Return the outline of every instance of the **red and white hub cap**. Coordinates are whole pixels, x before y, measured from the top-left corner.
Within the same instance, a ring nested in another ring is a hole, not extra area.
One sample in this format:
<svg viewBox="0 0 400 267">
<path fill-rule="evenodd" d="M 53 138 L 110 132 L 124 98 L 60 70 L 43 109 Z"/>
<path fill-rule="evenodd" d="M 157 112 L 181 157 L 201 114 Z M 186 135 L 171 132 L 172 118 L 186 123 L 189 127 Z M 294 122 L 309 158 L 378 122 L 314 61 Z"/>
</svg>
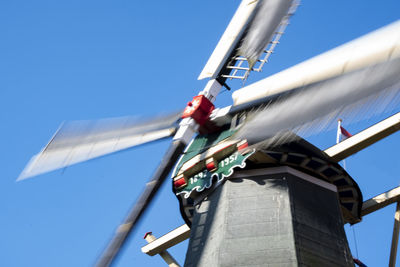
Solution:
<svg viewBox="0 0 400 267">
<path fill-rule="evenodd" d="M 214 106 L 212 102 L 203 95 L 199 95 L 194 97 L 192 101 L 188 103 L 188 104 L 184 110 L 182 117 L 182 118 L 186 118 L 190 117 L 194 119 L 199 125 L 204 125 L 207 121 L 211 113 L 214 109 Z"/>
</svg>

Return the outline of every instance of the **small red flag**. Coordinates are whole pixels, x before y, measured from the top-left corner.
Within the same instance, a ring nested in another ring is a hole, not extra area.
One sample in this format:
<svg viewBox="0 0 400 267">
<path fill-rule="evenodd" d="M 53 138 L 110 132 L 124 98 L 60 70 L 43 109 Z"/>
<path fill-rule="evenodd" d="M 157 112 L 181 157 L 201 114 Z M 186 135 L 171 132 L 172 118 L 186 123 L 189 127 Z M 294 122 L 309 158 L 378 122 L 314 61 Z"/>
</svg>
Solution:
<svg viewBox="0 0 400 267">
<path fill-rule="evenodd" d="M 341 126 L 340 125 L 341 134 L 347 138 L 351 137 L 353 135 L 351 134 L 345 129 Z"/>
</svg>

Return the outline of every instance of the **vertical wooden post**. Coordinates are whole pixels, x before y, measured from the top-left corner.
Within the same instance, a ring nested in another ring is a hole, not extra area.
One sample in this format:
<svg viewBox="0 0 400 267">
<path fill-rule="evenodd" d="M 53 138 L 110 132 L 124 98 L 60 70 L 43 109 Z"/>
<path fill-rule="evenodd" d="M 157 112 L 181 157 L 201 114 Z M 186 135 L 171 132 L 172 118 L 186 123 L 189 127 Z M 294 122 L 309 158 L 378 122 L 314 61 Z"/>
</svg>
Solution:
<svg viewBox="0 0 400 267">
<path fill-rule="evenodd" d="M 181 267 L 171 255 L 166 250 L 159 253 L 159 254 L 170 267 Z M 145 234 L 144 238 L 148 243 L 152 242 L 157 239 L 156 238 L 151 232 L 149 232 Z"/>
<path fill-rule="evenodd" d="M 389 267 L 395 267 L 396 263 L 396 259 L 398 244 L 399 235 L 400 219 L 400 202 L 397 202 L 394 225 L 393 232 L 390 257 L 389 263 Z"/>
</svg>

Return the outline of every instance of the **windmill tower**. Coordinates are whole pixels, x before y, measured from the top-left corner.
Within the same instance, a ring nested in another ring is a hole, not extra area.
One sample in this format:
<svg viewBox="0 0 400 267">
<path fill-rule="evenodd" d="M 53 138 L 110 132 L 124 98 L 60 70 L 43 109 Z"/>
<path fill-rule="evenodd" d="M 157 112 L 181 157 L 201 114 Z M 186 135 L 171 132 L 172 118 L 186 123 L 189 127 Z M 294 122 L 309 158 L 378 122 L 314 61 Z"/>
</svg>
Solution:
<svg viewBox="0 0 400 267">
<path fill-rule="evenodd" d="M 179 146 L 177 145 L 176 145 L 177 147 Z M 176 153 L 171 153 L 174 154 Z M 181 149 L 182 149 L 182 148 L 181 147 Z"/>
</svg>

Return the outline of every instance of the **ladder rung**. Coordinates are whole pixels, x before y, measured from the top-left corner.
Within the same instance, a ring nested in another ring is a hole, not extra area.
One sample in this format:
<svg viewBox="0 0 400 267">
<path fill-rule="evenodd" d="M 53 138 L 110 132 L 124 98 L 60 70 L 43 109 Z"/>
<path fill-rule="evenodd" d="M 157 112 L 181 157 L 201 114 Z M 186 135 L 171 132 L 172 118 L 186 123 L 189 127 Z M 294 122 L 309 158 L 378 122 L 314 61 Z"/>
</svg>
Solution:
<svg viewBox="0 0 400 267">
<path fill-rule="evenodd" d="M 222 77 L 230 79 L 239 79 L 246 80 L 251 71 L 257 72 L 261 72 L 263 67 L 268 61 L 269 57 L 274 53 L 274 49 L 285 32 L 286 27 L 290 24 L 290 18 L 294 13 L 298 5 L 299 0 L 294 0 L 287 14 L 283 18 L 274 32 L 272 39 L 263 51 L 263 53 L 254 63 L 253 68 L 250 69 L 250 64 L 248 59 L 242 56 L 237 56 L 233 57 L 233 64 L 225 68 L 233 70 L 231 74 L 222 75 Z M 247 66 L 249 67 L 242 67 Z"/>
<path fill-rule="evenodd" d="M 243 70 L 250 70 L 250 69 L 245 67 L 231 66 L 227 66 L 228 69 L 232 69 Z"/>
<path fill-rule="evenodd" d="M 239 57 L 233 59 L 236 59 L 234 60 L 241 61 L 247 61 L 247 58 Z M 261 62 L 261 60 L 259 59 L 256 61 Z"/>
<path fill-rule="evenodd" d="M 246 77 L 244 76 L 239 76 L 227 75 L 223 75 L 221 76 L 225 78 L 238 79 L 243 79 Z"/>
</svg>

